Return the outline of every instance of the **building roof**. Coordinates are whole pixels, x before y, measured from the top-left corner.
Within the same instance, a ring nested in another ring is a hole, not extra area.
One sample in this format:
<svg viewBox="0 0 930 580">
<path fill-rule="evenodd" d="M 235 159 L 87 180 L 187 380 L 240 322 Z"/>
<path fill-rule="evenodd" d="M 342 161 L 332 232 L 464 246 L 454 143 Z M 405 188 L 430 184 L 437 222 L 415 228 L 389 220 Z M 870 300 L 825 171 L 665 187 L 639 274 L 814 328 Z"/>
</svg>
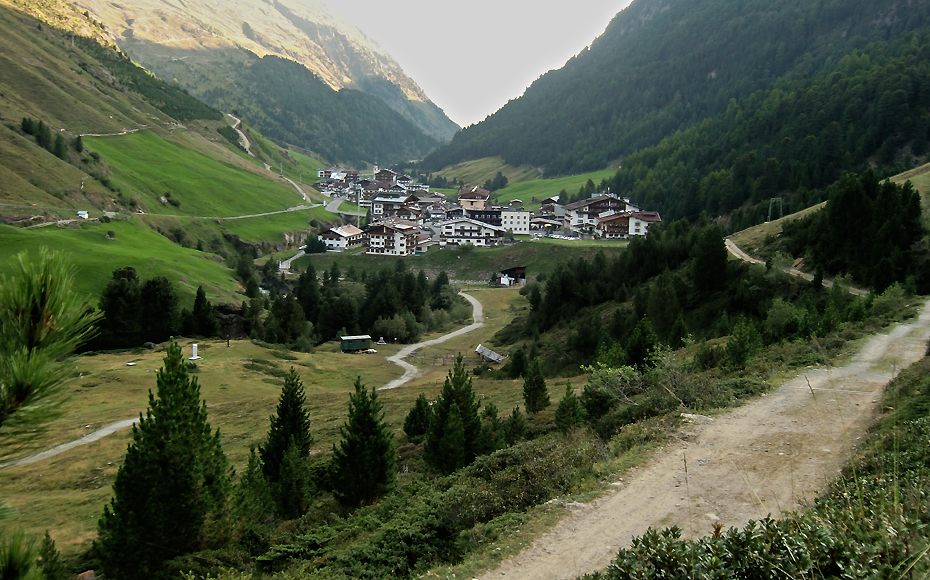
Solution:
<svg viewBox="0 0 930 580">
<path fill-rule="evenodd" d="M 332 231 L 340 235 L 348 237 L 356 236 L 364 233 L 362 230 L 355 226 L 350 224 L 349 224 L 336 228 L 332 228 Z"/>
<path fill-rule="evenodd" d="M 496 226 L 491 224 L 470 218 L 466 217 L 455 217 L 442 222 L 440 225 L 444 226 L 451 223 L 462 222 L 462 221 L 469 222 L 473 224 L 481 226 L 494 230 L 503 232 L 507 230 L 503 226 Z"/>
<path fill-rule="evenodd" d="M 487 200 L 490 195 L 489 191 L 476 186 L 475 187 L 463 189 L 459 191 L 459 199 L 472 199 Z"/>
<path fill-rule="evenodd" d="M 592 197 L 565 205 L 564 207 L 566 211 L 572 211 L 596 203 L 610 199 L 614 200 L 619 203 L 619 199 L 612 195 L 605 194 L 601 194 L 596 196 Z"/>
</svg>

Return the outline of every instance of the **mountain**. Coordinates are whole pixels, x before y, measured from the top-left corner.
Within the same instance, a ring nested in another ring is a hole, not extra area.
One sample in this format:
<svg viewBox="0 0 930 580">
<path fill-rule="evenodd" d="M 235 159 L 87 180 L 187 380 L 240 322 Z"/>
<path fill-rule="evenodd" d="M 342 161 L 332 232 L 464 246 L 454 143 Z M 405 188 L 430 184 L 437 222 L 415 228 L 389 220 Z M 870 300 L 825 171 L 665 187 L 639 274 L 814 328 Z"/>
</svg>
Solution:
<svg viewBox="0 0 930 580">
<path fill-rule="evenodd" d="M 910 31 L 924 29 L 930 21 L 930 4 L 925 0 L 786 0 L 775 3 L 762 0 L 636 0 L 614 18 L 601 36 L 562 68 L 542 76 L 520 96 L 483 121 L 460 131 L 451 142 L 423 159 L 422 168 L 432 171 L 467 160 L 500 155 L 508 164 L 544 167 L 547 175 L 571 174 L 598 169 L 635 151 L 658 143 L 663 137 L 725 111 L 731 99 L 740 99 L 790 74 L 815 74 L 835 64 L 845 55 L 872 42 L 895 40 Z"/>
<path fill-rule="evenodd" d="M 220 94 L 242 81 L 243 69 L 257 57 L 278 56 L 301 64 L 333 90 L 354 89 L 377 97 L 428 135 L 439 141 L 448 141 L 458 129 L 387 52 L 355 26 L 333 12 L 318 0 L 187 0 L 183 2 L 164 0 L 137 0 L 121 3 L 98 0 L 78 0 L 75 4 L 103 22 L 113 34 L 121 48 L 137 62 L 163 79 L 174 80 L 194 95 L 207 95 L 206 101 L 218 106 Z"/>
</svg>

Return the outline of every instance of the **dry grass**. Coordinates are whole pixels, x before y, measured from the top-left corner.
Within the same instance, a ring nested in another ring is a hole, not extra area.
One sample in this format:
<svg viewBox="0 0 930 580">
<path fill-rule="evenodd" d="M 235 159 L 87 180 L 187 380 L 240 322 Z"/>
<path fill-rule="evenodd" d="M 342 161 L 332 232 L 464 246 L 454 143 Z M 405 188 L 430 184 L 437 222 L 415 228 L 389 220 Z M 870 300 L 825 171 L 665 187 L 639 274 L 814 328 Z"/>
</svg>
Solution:
<svg viewBox="0 0 930 580">
<path fill-rule="evenodd" d="M 808 215 L 825 207 L 826 201 L 776 220 L 758 225 L 735 233 L 728 237 L 744 251 L 753 256 L 763 244 L 767 236 L 777 237 L 781 233 L 783 224 L 787 221 L 797 220 L 805 217 Z"/>
<path fill-rule="evenodd" d="M 292 361 L 274 357 L 276 352 L 244 340 L 238 341 L 199 341 L 198 379 L 203 399 L 208 403 L 210 425 L 221 430 L 224 448 L 237 472 L 244 468 L 250 447 L 264 438 L 280 392 L 282 380 L 260 370 L 271 367 L 284 371 L 293 366 L 301 374 L 313 423 L 314 453 L 328 453 L 339 438 L 338 430 L 345 420 L 348 397 L 357 375 L 368 386 L 380 386 L 402 375 L 402 370 L 384 359 L 400 350 L 396 345 L 381 346 L 377 355 L 349 355 L 339 352 L 338 343 L 325 343 L 312 354 L 288 353 L 298 358 Z M 131 437 L 128 429 L 33 464 L 0 469 L 0 495 L 19 510 L 16 523 L 37 536 L 49 530 L 59 549 L 68 554 L 84 548 L 96 535 L 96 523 L 111 495 L 111 486 Z M 136 417 L 147 408 L 149 389 L 156 389 L 155 373 L 162 363 L 162 351 L 137 351 L 130 353 L 83 356 L 76 361 L 80 375 L 70 383 L 71 396 L 63 414 L 35 444 L 40 451 L 74 439 L 117 421 Z M 486 326 L 436 347 L 436 352 L 474 354 L 474 348 L 511 320 L 516 310 L 527 303 L 517 290 L 484 288 L 466 289 L 484 305 Z M 438 362 L 423 365 L 424 375 L 402 387 L 381 392 L 387 419 L 401 438 L 403 420 L 419 393 L 436 396 L 450 367 Z M 475 391 L 483 401 L 494 401 L 503 414 L 522 402 L 522 381 L 475 380 Z M 554 406 L 563 387 L 549 385 Z M 427 361 L 434 351 L 427 348 Z"/>
</svg>

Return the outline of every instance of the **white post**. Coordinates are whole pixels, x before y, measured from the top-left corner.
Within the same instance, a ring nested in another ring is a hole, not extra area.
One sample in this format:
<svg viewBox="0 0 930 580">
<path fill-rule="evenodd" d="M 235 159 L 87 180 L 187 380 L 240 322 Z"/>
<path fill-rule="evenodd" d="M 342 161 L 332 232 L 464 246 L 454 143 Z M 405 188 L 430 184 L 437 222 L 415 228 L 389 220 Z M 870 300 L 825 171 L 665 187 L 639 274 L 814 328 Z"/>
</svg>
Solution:
<svg viewBox="0 0 930 580">
<path fill-rule="evenodd" d="M 188 359 L 191 360 L 200 360 L 202 357 L 197 356 L 197 349 L 198 345 L 196 343 L 191 345 L 192 347 L 192 356 Z"/>
</svg>

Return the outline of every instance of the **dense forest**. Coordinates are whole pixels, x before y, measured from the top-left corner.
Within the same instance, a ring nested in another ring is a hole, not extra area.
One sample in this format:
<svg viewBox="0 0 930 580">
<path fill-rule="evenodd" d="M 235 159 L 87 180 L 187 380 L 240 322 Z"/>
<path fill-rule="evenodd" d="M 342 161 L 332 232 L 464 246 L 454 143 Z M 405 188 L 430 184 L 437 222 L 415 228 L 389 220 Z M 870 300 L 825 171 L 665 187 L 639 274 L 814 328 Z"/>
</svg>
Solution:
<svg viewBox="0 0 930 580">
<path fill-rule="evenodd" d="M 726 111 L 731 99 L 742 99 L 787 75 L 815 75 L 835 65 L 846 55 L 875 41 L 890 41 L 927 26 L 930 6 L 922 3 L 902 4 L 892 0 L 869 0 L 853 3 L 837 0 L 766 2 L 759 0 L 664 0 L 660 2 L 637 1 L 618 14 L 599 38 L 559 70 L 549 72 L 487 120 L 460 131 L 450 143 L 424 159 L 423 168 L 432 171 L 469 159 L 502 156 L 508 164 L 544 167 L 547 175 L 571 174 L 600 169 L 679 130 Z"/>
<path fill-rule="evenodd" d="M 773 87 L 729 104 L 726 113 L 668 137 L 659 144 L 628 156 L 609 185 L 648 207 L 658 209 L 666 219 L 681 217 L 695 218 L 704 210 L 710 215 L 724 215 L 743 207 L 732 215 L 732 230 L 742 229 L 766 220 L 770 197 L 783 197 L 784 213 L 791 213 L 826 199 L 826 189 L 845 171 L 863 172 L 873 162 L 891 173 L 902 171 L 929 153 L 930 113 L 930 32 L 919 32 L 890 43 L 878 42 L 844 56 L 836 65 L 816 76 L 803 74 L 776 82 Z"/>
<path fill-rule="evenodd" d="M 438 145 L 438 141 L 428 136 L 379 98 L 360 91 L 346 89 L 336 92 L 300 64 L 274 56 L 253 59 L 242 72 L 242 84 L 227 89 L 215 88 L 203 94 L 204 101 L 221 108 L 240 112 L 250 125 L 258 129 L 267 137 L 281 143 L 289 143 L 315 151 L 331 161 L 360 166 L 377 160 L 383 163 L 418 158 Z"/>
</svg>

